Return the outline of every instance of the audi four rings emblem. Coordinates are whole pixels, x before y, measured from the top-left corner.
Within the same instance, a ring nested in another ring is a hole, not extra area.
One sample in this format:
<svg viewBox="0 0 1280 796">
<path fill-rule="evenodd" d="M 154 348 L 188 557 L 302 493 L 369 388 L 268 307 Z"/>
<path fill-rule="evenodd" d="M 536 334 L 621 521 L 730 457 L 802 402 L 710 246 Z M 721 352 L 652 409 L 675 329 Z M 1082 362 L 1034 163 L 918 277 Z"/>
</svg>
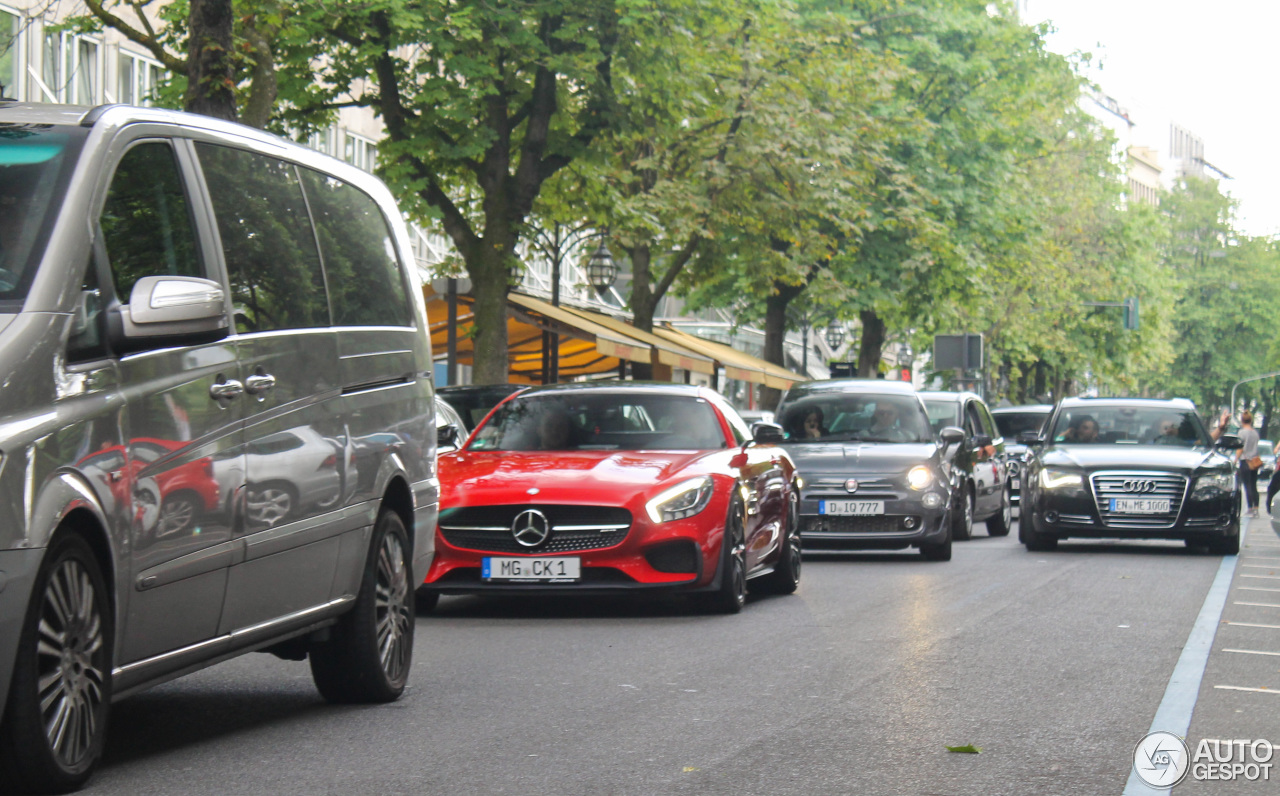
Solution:
<svg viewBox="0 0 1280 796">
<path fill-rule="evenodd" d="M 1123 482 L 1122 487 L 1124 491 L 1131 493 L 1151 493 L 1156 491 L 1157 487 L 1157 483 L 1153 480 L 1132 479 L 1128 479 Z"/>
<path fill-rule="evenodd" d="M 546 515 L 534 508 L 520 512 L 515 518 L 512 524 L 512 534 L 516 541 L 524 547 L 535 547 L 546 541 L 551 532 L 551 525 Z"/>
</svg>

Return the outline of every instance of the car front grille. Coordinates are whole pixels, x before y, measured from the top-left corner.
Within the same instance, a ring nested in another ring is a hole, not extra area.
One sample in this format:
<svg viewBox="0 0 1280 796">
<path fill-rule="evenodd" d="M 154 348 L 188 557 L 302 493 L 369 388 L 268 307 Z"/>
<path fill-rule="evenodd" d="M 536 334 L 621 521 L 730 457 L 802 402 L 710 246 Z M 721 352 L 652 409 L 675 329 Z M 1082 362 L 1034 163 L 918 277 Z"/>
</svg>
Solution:
<svg viewBox="0 0 1280 796">
<path fill-rule="evenodd" d="M 1145 471 L 1106 471 L 1092 474 L 1091 481 L 1098 511 L 1104 526 L 1120 528 L 1167 528 L 1174 525 L 1181 509 L 1188 485 L 1188 479 L 1180 475 Z M 1110 503 L 1112 498 L 1127 499 L 1156 499 L 1167 498 L 1170 502 L 1170 512 L 1161 514 L 1132 514 L 1114 513 L 1110 511 Z M 1133 492 L 1125 489 L 1125 483 L 1131 481 L 1151 481 L 1156 485 L 1151 492 Z"/>
<path fill-rule="evenodd" d="M 853 475 L 833 477 L 828 476 L 806 479 L 806 484 L 803 490 L 803 497 L 808 498 L 828 497 L 847 498 L 852 495 L 858 499 L 898 499 L 903 496 L 894 483 L 892 477 L 883 475 Z M 848 480 L 857 480 L 858 487 L 852 494 L 844 487 Z"/>
<path fill-rule="evenodd" d="M 446 542 L 453 546 L 482 552 L 528 554 L 561 553 L 602 549 L 620 544 L 627 536 L 632 520 L 630 512 L 624 508 L 612 507 L 565 505 L 494 505 L 464 507 L 442 511 L 439 523 L 441 534 Z M 547 517 L 552 530 L 546 541 L 535 547 L 522 546 L 515 538 L 512 531 L 513 522 L 520 513 L 535 508 Z"/>
<path fill-rule="evenodd" d="M 801 516 L 801 534 L 820 537 L 826 534 L 894 533 L 909 530 L 903 527 L 901 516 L 889 516 L 885 515 L 861 517 L 855 516 Z M 915 529 L 920 527 L 918 517 Z"/>
</svg>

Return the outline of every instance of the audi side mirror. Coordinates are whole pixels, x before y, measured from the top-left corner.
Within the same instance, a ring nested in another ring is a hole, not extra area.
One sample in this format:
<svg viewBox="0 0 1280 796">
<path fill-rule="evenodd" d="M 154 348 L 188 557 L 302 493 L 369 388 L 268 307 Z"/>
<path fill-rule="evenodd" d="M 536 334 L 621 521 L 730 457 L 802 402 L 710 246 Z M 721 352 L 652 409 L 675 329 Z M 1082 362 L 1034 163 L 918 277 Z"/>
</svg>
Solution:
<svg viewBox="0 0 1280 796">
<path fill-rule="evenodd" d="M 1216 444 L 1217 448 L 1223 450 L 1237 450 L 1243 448 L 1243 441 L 1239 436 L 1232 434 L 1223 434 L 1218 440 Z"/>
</svg>

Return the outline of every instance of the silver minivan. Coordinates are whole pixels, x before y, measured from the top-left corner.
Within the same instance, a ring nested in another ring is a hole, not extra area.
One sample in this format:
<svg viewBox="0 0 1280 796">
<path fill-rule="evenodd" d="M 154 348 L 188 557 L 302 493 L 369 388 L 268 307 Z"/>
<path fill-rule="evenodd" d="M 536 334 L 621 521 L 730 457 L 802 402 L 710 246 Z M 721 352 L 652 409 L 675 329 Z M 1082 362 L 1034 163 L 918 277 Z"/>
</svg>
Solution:
<svg viewBox="0 0 1280 796">
<path fill-rule="evenodd" d="M 381 702 L 396 699 L 405 688 L 413 641 L 413 594 L 430 564 L 438 504 L 430 348 L 407 235 L 391 195 L 376 178 L 333 159 L 250 128 L 188 114 L 123 106 L 81 108 L 0 102 L 0 716 L 0 769 L 17 789 L 65 791 L 84 783 L 101 751 L 110 703 L 146 688 L 251 650 L 308 662 L 319 692 L 333 702 Z"/>
</svg>

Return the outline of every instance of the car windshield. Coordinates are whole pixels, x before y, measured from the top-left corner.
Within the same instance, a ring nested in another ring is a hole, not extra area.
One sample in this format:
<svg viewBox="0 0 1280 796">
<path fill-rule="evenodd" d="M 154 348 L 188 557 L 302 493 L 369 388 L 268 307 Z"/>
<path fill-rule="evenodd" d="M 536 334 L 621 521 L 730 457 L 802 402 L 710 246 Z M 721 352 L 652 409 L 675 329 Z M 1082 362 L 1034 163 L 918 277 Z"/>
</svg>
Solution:
<svg viewBox="0 0 1280 796">
<path fill-rule="evenodd" d="M 1038 433 L 1042 428 L 1048 417 L 1048 412 L 1001 412 L 992 413 L 1001 436 L 1007 439 L 1016 439 L 1019 434 L 1025 431 L 1033 431 Z"/>
<path fill-rule="evenodd" d="M 1257 449 L 1257 453 L 1259 456 L 1266 457 L 1272 456 L 1274 452 L 1273 443 L 1269 440 L 1260 440 Z"/>
<path fill-rule="evenodd" d="M 639 393 L 600 392 L 520 396 L 503 405 L 479 431 L 469 447 L 470 451 L 574 451 L 597 450 L 706 450 L 726 447 L 727 442 L 717 415 L 706 400 L 692 396 Z"/>
<path fill-rule="evenodd" d="M 1208 446 L 1210 442 L 1198 415 L 1193 411 L 1160 407 L 1143 407 L 1089 404 L 1091 405 L 1065 408 L 1057 415 L 1051 437 L 1055 443 L 1070 444 L 1171 445 L 1182 447 Z"/>
<path fill-rule="evenodd" d="M 25 297 L 59 207 L 63 188 L 84 134 L 77 128 L 6 123 L 0 122 L 0 303 L 21 300 Z"/>
<path fill-rule="evenodd" d="M 807 443 L 829 441 L 853 441 L 919 443 L 931 441 L 929 420 L 916 397 L 911 395 L 824 392 L 800 399 L 783 407 L 780 420 L 789 442 Z"/>
</svg>

